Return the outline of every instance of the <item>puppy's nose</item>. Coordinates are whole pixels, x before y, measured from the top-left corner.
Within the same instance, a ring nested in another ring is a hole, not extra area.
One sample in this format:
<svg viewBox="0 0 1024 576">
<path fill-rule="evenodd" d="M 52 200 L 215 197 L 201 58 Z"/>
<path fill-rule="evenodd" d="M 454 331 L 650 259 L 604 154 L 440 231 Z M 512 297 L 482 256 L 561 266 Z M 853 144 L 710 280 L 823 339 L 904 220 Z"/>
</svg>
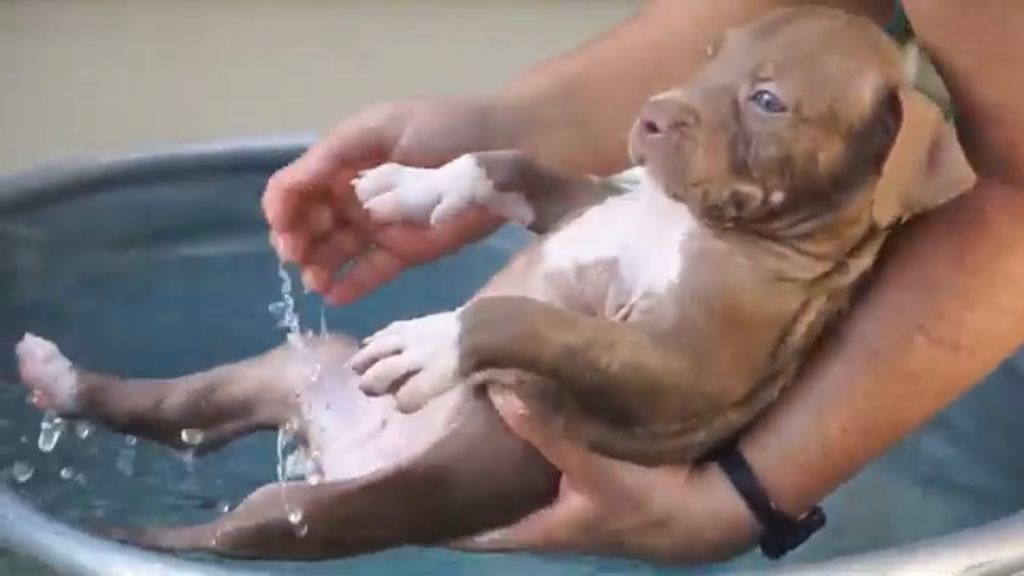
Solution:
<svg viewBox="0 0 1024 576">
<path fill-rule="evenodd" d="M 640 120 L 643 131 L 650 136 L 657 136 L 675 131 L 694 128 L 699 125 L 700 118 L 697 109 L 677 96 L 667 96 L 653 99 L 646 103 L 640 115 Z"/>
</svg>

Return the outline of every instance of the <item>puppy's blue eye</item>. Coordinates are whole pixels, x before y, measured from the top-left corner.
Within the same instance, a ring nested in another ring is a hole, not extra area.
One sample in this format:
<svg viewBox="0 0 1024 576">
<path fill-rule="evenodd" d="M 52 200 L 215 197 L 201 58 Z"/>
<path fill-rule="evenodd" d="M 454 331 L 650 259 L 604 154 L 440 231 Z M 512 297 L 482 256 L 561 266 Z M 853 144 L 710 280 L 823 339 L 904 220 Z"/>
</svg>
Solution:
<svg viewBox="0 0 1024 576">
<path fill-rule="evenodd" d="M 788 108 L 781 98 L 772 91 L 765 89 L 758 89 L 750 96 L 750 100 L 762 111 L 769 114 L 781 114 L 787 112 Z"/>
</svg>

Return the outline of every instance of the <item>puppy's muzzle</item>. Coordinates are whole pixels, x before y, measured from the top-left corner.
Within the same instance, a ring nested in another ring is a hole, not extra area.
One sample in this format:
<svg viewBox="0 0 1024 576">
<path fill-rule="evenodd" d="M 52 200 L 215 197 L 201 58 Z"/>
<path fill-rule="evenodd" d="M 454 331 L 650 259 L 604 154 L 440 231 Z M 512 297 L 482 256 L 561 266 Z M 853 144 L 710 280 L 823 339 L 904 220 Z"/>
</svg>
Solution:
<svg viewBox="0 0 1024 576">
<path fill-rule="evenodd" d="M 698 110 L 690 104 L 679 94 L 673 92 L 657 96 L 647 102 L 640 113 L 639 120 L 641 136 L 648 139 L 654 139 L 697 128 L 700 124 L 701 119 Z"/>
</svg>

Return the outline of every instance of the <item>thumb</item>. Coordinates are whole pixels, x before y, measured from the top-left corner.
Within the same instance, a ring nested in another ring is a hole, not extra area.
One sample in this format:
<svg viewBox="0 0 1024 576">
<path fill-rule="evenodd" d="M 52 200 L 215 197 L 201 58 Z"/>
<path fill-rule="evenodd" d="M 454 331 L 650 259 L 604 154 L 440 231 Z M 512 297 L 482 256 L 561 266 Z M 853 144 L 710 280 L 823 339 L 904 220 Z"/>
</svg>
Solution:
<svg viewBox="0 0 1024 576">
<path fill-rule="evenodd" d="M 564 431 L 551 423 L 542 420 L 511 390 L 503 386 L 491 386 L 490 397 L 501 417 L 514 434 L 534 446 L 542 456 L 562 472 L 566 481 L 573 489 L 583 492 L 599 491 L 613 481 L 617 462 L 592 452 L 585 446 L 567 437 Z"/>
</svg>

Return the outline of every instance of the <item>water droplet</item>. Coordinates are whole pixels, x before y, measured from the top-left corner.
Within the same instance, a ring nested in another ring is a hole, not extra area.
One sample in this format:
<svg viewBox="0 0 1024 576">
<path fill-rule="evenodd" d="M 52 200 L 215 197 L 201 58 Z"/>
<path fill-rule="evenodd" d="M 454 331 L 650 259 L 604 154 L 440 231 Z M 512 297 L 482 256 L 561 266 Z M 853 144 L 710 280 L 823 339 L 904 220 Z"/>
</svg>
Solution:
<svg viewBox="0 0 1024 576">
<path fill-rule="evenodd" d="M 322 371 L 322 366 L 320 363 L 316 363 L 313 367 L 311 371 L 310 378 L 311 382 L 315 383 L 319 381 L 321 377 Z"/>
<path fill-rule="evenodd" d="M 93 425 L 85 422 L 78 422 L 75 426 L 75 432 L 77 437 L 81 440 L 87 440 L 92 434 L 94 430 Z"/>
<path fill-rule="evenodd" d="M 130 477 L 134 475 L 134 451 L 129 449 L 123 449 L 119 451 L 115 464 L 116 468 L 125 476 Z"/>
<path fill-rule="evenodd" d="M 279 325 L 283 322 L 286 315 L 286 306 L 285 302 L 275 302 L 268 305 L 268 310 L 275 318 L 278 322 L 279 327 L 282 327 Z"/>
<path fill-rule="evenodd" d="M 135 436 L 130 435 L 125 437 L 125 442 L 130 446 L 134 446 L 137 444 L 138 440 Z"/>
<path fill-rule="evenodd" d="M 302 521 L 304 516 L 301 510 L 294 510 L 288 513 L 288 521 L 293 525 L 299 525 Z"/>
<path fill-rule="evenodd" d="M 61 479 L 65 480 L 69 480 L 74 476 L 74 472 L 73 468 L 69 467 L 65 467 L 61 469 L 59 474 Z"/>
<path fill-rule="evenodd" d="M 51 411 L 47 411 L 44 415 L 40 425 L 40 433 L 37 442 L 37 446 L 40 451 L 46 453 L 52 452 L 64 431 L 65 423 L 63 419 L 57 416 L 55 412 Z"/>
<path fill-rule="evenodd" d="M 309 529 L 307 523 L 295 524 L 295 531 L 296 535 L 300 538 L 305 538 L 308 534 Z"/>
<path fill-rule="evenodd" d="M 230 502 L 226 501 L 222 501 L 218 503 L 217 508 L 221 513 L 227 513 L 231 511 L 232 507 Z"/>
<path fill-rule="evenodd" d="M 194 474 L 195 454 L 194 450 L 189 449 L 189 450 L 180 451 L 178 454 L 182 461 L 184 463 L 189 474 Z"/>
<path fill-rule="evenodd" d="M 11 472 L 12 476 L 17 483 L 22 484 L 30 480 L 33 476 L 35 471 L 33 466 L 27 462 L 17 461 L 11 466 Z"/>
<path fill-rule="evenodd" d="M 204 436 L 203 430 L 191 428 L 186 428 L 181 431 L 180 436 L 182 442 L 187 445 L 192 446 L 197 446 L 202 443 Z"/>
</svg>

